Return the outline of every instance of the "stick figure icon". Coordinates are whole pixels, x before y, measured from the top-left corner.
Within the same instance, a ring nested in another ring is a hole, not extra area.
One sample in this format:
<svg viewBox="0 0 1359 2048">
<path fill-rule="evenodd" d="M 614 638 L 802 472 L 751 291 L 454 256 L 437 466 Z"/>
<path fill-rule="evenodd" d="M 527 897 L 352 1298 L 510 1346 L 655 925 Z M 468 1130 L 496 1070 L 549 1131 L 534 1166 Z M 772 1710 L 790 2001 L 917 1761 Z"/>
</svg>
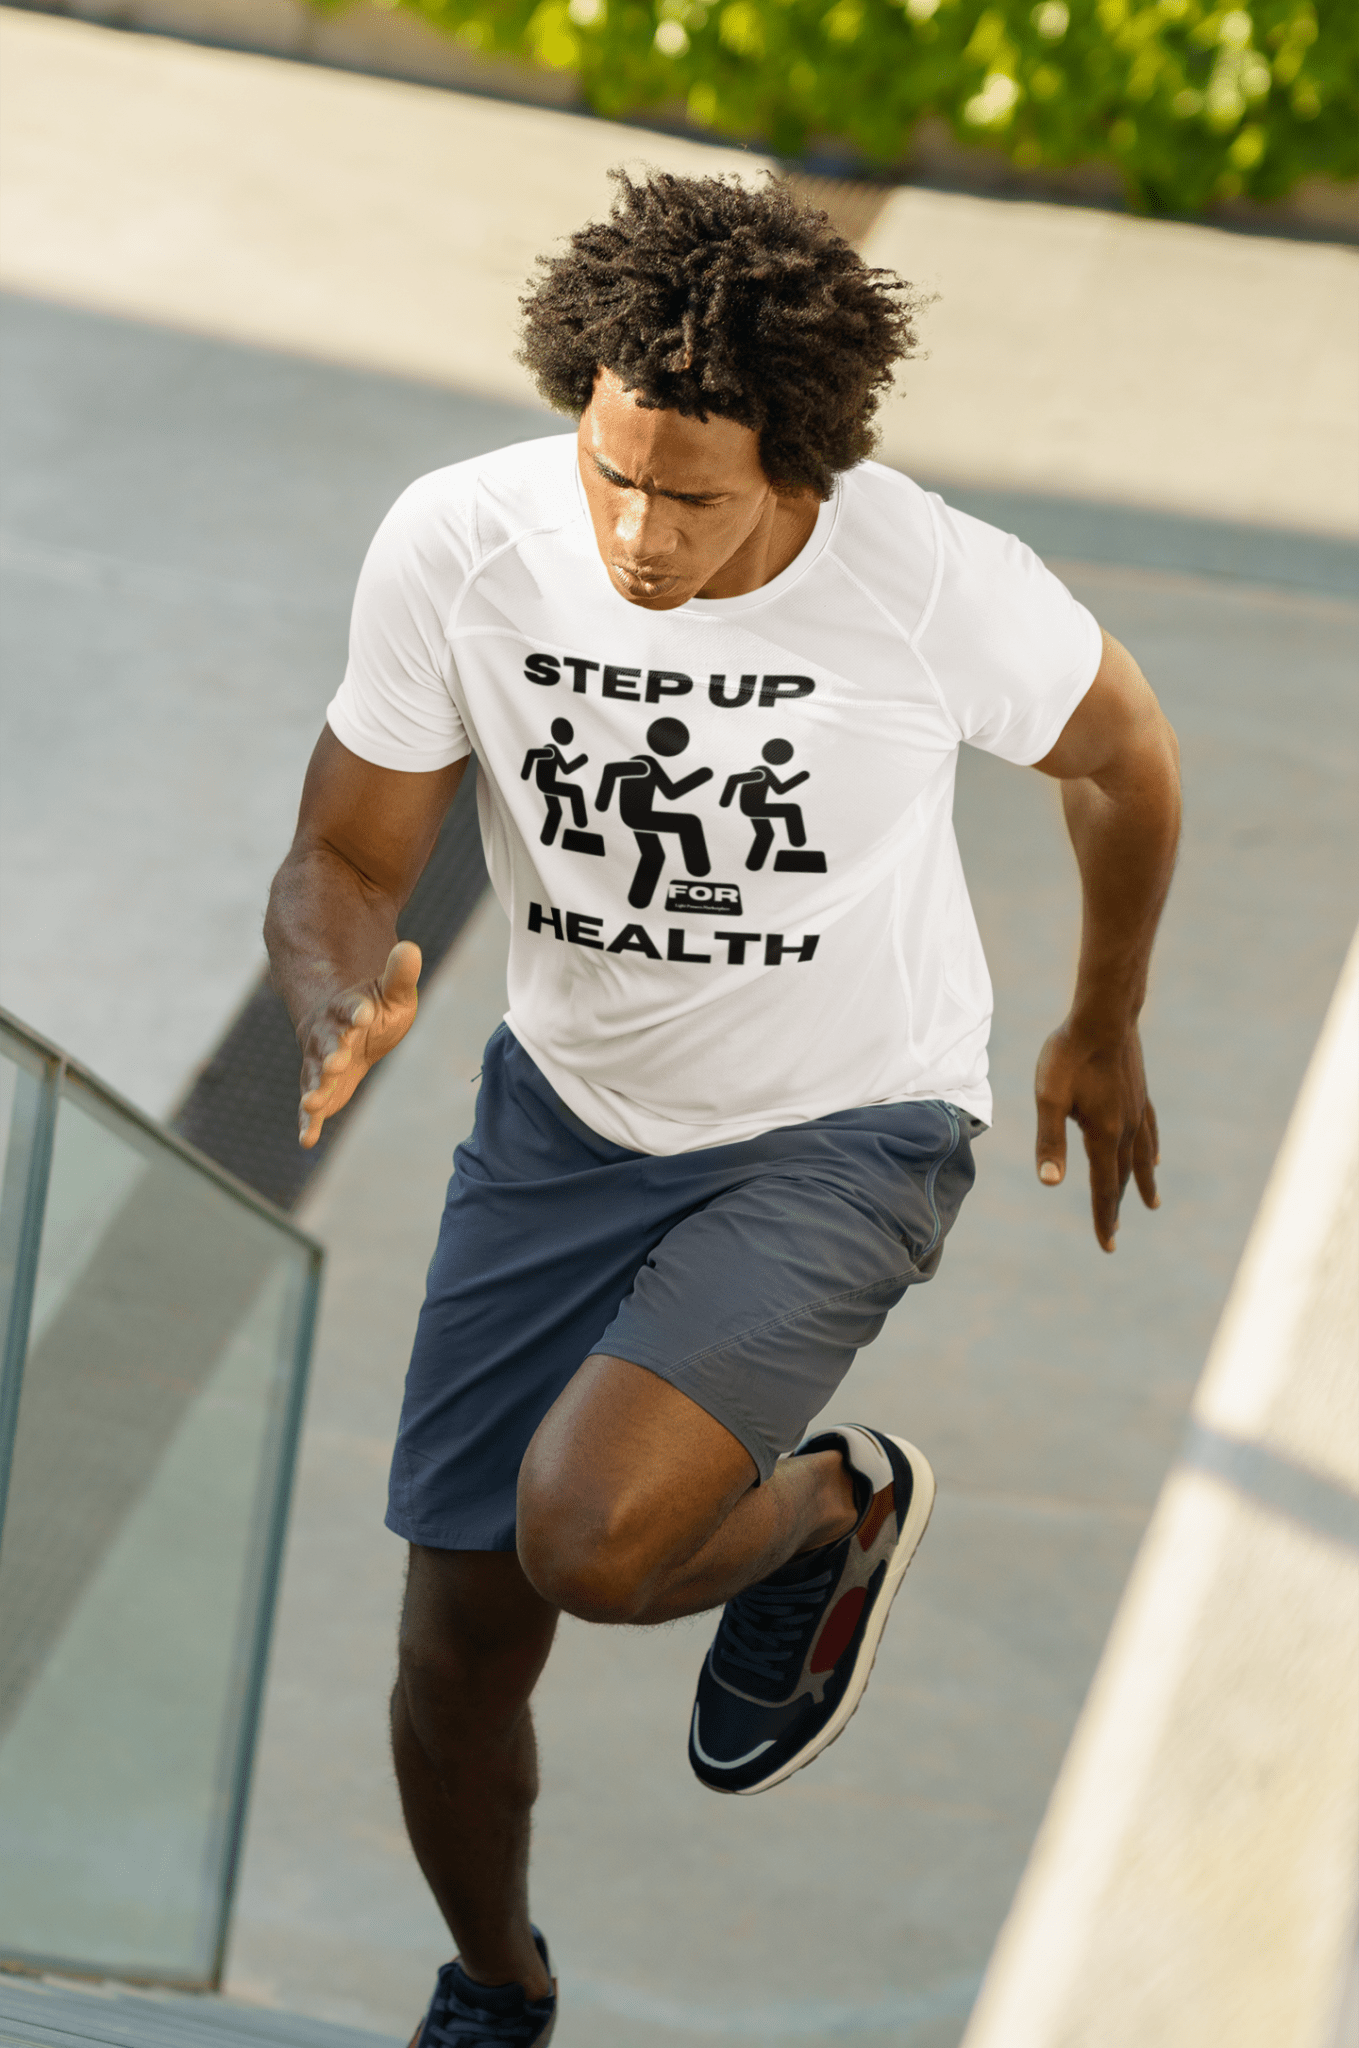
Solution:
<svg viewBox="0 0 1359 2048">
<path fill-rule="evenodd" d="M 711 779 L 713 771 L 705 766 L 672 782 L 655 756 L 673 757 L 683 751 L 691 739 L 687 727 L 677 718 L 659 718 L 650 725 L 645 738 L 651 751 L 605 765 L 596 800 L 596 809 L 607 811 L 615 783 L 619 786 L 619 818 L 635 833 L 640 857 L 627 898 L 631 906 L 645 909 L 650 903 L 666 860 L 661 834 L 676 834 L 688 874 L 706 877 L 711 867 L 701 820 L 692 814 L 655 811 L 657 795 L 673 802 Z"/>
<path fill-rule="evenodd" d="M 750 871 L 762 870 L 775 838 L 775 819 L 783 820 L 790 845 L 775 856 L 775 871 L 826 873 L 825 852 L 806 849 L 806 832 L 800 804 L 768 802 L 769 790 L 782 796 L 810 778 L 807 770 L 781 780 L 774 770 L 791 760 L 795 748 L 786 740 L 772 739 L 762 749 L 762 760 L 766 765 L 730 775 L 720 798 L 720 807 L 728 807 L 739 788 L 739 810 L 752 822 L 754 837 L 745 865 Z"/>
<path fill-rule="evenodd" d="M 528 749 L 521 771 L 521 779 L 527 780 L 532 772 L 539 791 L 545 798 L 546 814 L 539 841 L 545 845 L 553 845 L 562 817 L 562 798 L 570 803 L 574 828 L 565 830 L 561 842 L 563 850 L 602 856 L 606 852 L 603 836 L 582 829 L 589 823 L 585 794 L 578 786 L 564 779 L 586 764 L 589 755 L 582 753 L 570 762 L 560 750 L 574 739 L 573 727 L 565 718 L 558 718 L 552 722 L 551 733 L 554 745 Z"/>
</svg>

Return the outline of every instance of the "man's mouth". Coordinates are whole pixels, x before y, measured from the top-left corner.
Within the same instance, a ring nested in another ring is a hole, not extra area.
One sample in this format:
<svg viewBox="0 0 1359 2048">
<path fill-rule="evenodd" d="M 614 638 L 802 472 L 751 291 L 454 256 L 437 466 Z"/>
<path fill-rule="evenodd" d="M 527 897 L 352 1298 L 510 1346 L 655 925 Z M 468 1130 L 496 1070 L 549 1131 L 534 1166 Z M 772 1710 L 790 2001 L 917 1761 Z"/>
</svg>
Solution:
<svg viewBox="0 0 1359 2048">
<path fill-rule="evenodd" d="M 615 575 L 628 586 L 650 594 L 662 591 L 672 586 L 679 580 L 672 571 L 645 565 L 635 565 L 614 561 L 611 566 Z"/>
</svg>

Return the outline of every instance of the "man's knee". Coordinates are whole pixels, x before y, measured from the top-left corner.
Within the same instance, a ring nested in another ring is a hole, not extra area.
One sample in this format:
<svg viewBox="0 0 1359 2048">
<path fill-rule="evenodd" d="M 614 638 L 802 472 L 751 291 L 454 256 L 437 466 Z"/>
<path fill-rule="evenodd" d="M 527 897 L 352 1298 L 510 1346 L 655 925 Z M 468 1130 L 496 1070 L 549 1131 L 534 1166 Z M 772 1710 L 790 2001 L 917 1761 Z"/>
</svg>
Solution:
<svg viewBox="0 0 1359 2048">
<path fill-rule="evenodd" d="M 652 1568 L 625 1516 L 614 1503 L 586 1494 L 546 1470 L 531 1446 L 520 1472 L 516 1516 L 518 1558 L 526 1576 L 544 1600 L 578 1618 L 597 1623 L 627 1623 L 637 1620 L 645 1608 Z"/>
<path fill-rule="evenodd" d="M 677 1566 L 684 1564 L 717 1528 L 758 1476 L 750 1455 L 730 1432 L 681 1391 L 641 1366 L 603 1354 L 593 1354 L 582 1366 L 540 1424 L 520 1467 L 516 1518 L 519 1561 L 528 1580 L 545 1600 L 585 1620 L 608 1623 L 643 1622 Z"/>
<path fill-rule="evenodd" d="M 526 1580 L 513 1553 L 450 1553 L 413 1547 L 399 1633 L 397 1682 L 393 1697 L 394 1715 L 404 1709 L 423 1744 L 438 1731 L 444 1740 L 456 1731 L 504 1724 L 516 1718 L 527 1702 L 550 1648 L 557 1615 Z"/>
</svg>

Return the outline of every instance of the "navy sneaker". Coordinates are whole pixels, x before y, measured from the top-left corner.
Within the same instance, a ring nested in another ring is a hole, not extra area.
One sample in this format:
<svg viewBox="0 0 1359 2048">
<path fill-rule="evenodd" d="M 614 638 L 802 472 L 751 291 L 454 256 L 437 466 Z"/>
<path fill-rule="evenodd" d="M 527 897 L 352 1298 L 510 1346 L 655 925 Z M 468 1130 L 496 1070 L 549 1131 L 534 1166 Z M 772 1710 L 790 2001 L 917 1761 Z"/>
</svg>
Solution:
<svg viewBox="0 0 1359 2048">
<path fill-rule="evenodd" d="M 863 1696 L 893 1598 L 928 1522 L 935 1494 L 933 1474 L 923 1455 L 907 1442 L 867 1428 L 843 1427 L 820 1433 L 802 1444 L 794 1455 L 838 1449 L 853 1474 L 859 1518 L 854 1530 L 836 1542 L 800 1555 L 728 1601 L 699 1678 L 689 1742 L 690 1765 L 703 1784 L 716 1791 L 749 1794 L 769 1789 L 805 1766 L 843 1731 Z"/>
<path fill-rule="evenodd" d="M 432 2001 L 408 2048 L 515 2048 L 546 2048 L 555 2026 L 557 2006 L 555 1977 L 551 1994 L 530 2001 L 518 1981 L 489 1987 L 470 1979 L 456 1959 L 440 1969 Z M 542 1934 L 534 1927 L 533 1938 L 545 1968 L 550 1972 L 548 1953 Z"/>
</svg>

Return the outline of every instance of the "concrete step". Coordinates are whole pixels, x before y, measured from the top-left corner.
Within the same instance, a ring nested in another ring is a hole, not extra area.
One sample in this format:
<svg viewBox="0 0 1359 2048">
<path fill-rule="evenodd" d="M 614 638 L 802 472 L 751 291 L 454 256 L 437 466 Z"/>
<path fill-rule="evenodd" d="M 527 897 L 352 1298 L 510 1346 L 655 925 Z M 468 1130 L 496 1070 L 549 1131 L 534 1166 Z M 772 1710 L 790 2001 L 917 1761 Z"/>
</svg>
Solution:
<svg viewBox="0 0 1359 2048">
<path fill-rule="evenodd" d="M 405 2048 L 392 2037 L 242 2004 L 216 1997 L 129 1990 L 106 1982 L 93 1985 L 0 1973 L 0 2048 Z"/>
</svg>

